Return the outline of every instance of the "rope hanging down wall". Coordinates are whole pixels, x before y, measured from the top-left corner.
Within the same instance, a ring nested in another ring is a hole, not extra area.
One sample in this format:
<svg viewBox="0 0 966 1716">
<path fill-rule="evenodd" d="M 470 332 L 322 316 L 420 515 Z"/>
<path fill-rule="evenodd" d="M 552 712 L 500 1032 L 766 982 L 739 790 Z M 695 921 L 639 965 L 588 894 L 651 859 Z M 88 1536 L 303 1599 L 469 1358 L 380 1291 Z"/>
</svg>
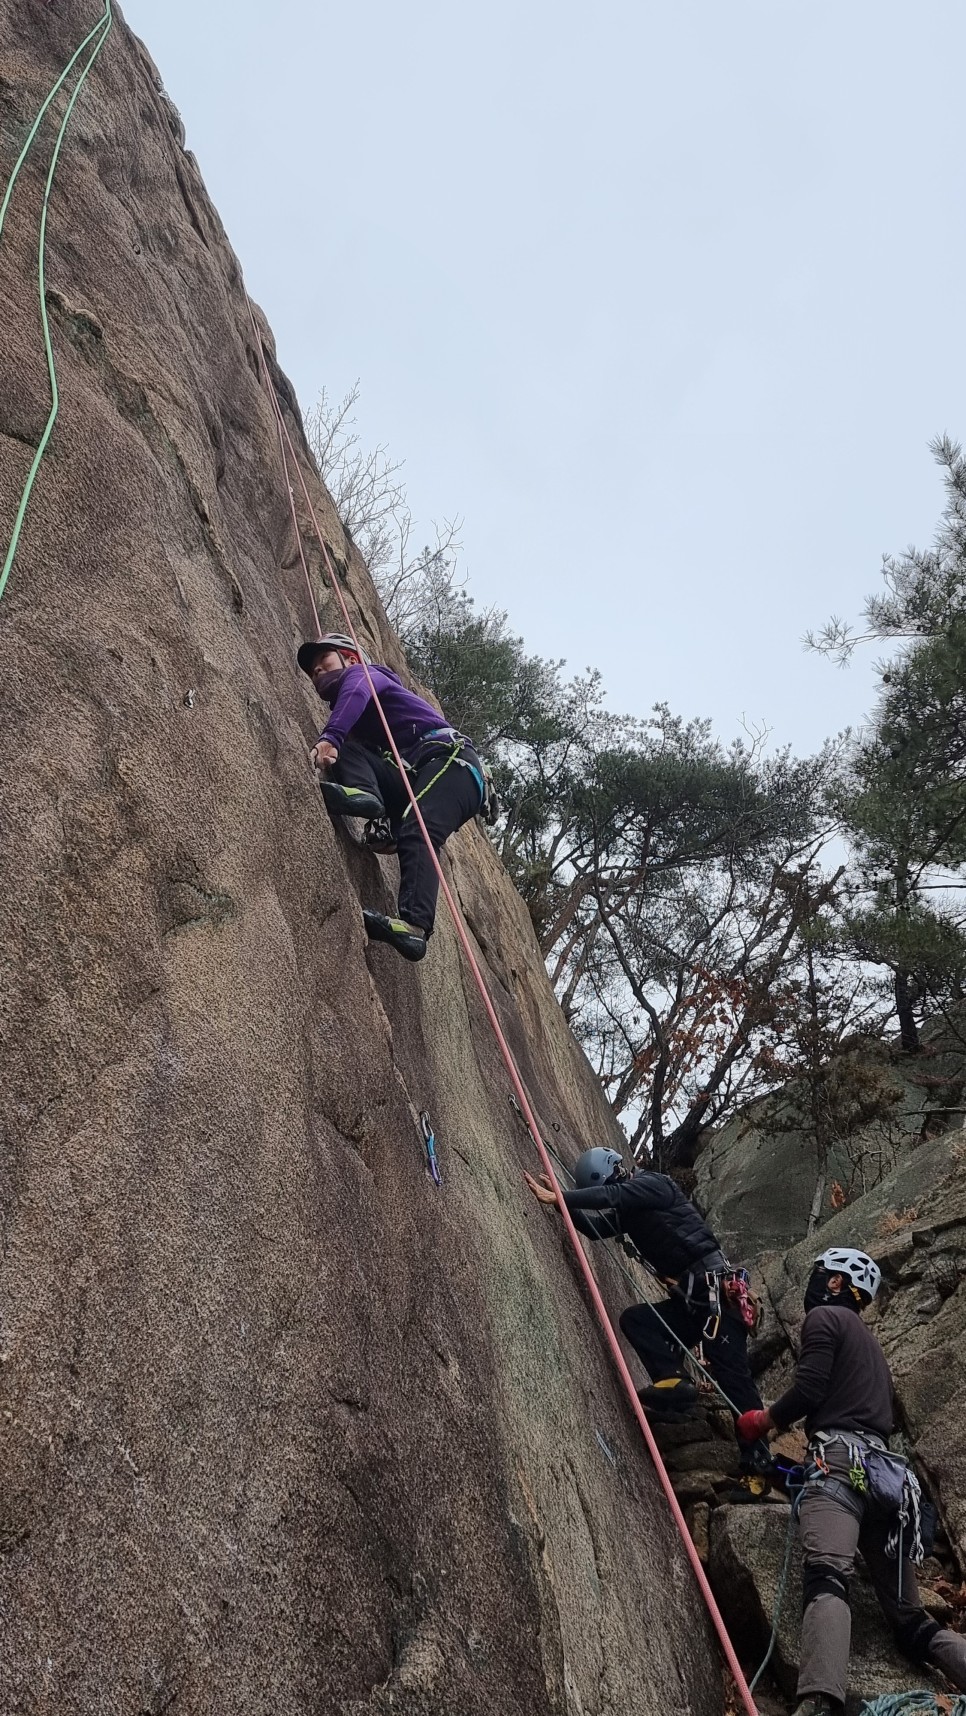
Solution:
<svg viewBox="0 0 966 1716">
<path fill-rule="evenodd" d="M 51 395 L 51 405 L 47 420 L 28 472 L 16 513 L 11 536 L 0 573 L 0 600 L 3 595 L 16 554 L 32 490 L 59 412 L 59 392 L 46 303 L 46 237 L 49 200 L 67 127 L 79 94 L 104 45 L 113 23 L 112 0 L 106 0 L 104 13 L 77 48 L 37 112 L 11 174 L 0 208 L 0 242 L 14 189 L 22 168 L 32 149 L 48 109 L 67 80 L 74 66 L 90 45 L 91 51 L 79 74 L 57 131 L 44 188 L 39 229 L 38 256 L 39 307 Z"/>
<path fill-rule="evenodd" d="M 545 1171 L 553 1188 L 565 1227 L 628 1400 L 654 1464 L 747 1716 L 759 1714 L 691 1537 L 639 1399 L 624 1355 L 586 1254 L 582 1248 L 513 1055 L 498 1018 L 462 916 L 439 861 L 371 675 L 282 412 L 263 349 L 250 301 L 249 311 L 263 375 L 278 428 L 284 474 L 292 501 L 297 533 L 299 528 L 289 481 L 288 451 L 316 536 L 329 580 L 347 630 L 357 650 L 374 708 L 378 714 L 431 859 L 459 941 L 470 968 L 515 1093 Z M 314 597 L 312 605 L 318 636 L 321 630 Z"/>
</svg>

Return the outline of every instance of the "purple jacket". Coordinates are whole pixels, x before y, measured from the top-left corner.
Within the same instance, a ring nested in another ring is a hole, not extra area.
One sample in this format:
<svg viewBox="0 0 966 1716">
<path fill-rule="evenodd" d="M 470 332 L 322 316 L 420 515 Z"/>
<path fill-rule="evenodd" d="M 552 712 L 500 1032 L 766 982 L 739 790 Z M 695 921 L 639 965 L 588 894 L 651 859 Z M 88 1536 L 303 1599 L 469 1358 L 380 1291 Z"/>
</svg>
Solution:
<svg viewBox="0 0 966 1716">
<path fill-rule="evenodd" d="M 362 666 L 350 666 L 344 670 L 338 683 L 330 692 L 331 715 L 320 737 L 340 750 L 350 732 L 353 739 L 373 750 L 382 751 L 387 748 L 385 730 L 373 701 Z M 428 732 L 448 728 L 445 718 L 425 700 L 407 690 L 394 672 L 381 665 L 371 665 L 369 670 L 397 746 L 404 756 L 415 749 Z"/>
</svg>

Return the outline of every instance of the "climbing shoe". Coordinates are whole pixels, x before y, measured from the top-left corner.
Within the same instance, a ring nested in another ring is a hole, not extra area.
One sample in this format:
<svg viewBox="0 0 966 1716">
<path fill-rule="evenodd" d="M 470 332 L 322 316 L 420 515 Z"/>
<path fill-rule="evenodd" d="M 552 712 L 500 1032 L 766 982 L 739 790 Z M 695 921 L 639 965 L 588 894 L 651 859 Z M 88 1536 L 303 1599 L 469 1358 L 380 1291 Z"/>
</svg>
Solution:
<svg viewBox="0 0 966 1716">
<path fill-rule="evenodd" d="M 810 1694 L 795 1707 L 794 1716 L 844 1716 L 844 1706 L 837 1700 L 823 1694 Z"/>
<path fill-rule="evenodd" d="M 362 788 L 346 787 L 327 778 L 320 782 L 321 795 L 331 815 L 352 817 L 385 818 L 385 808 L 380 799 L 370 792 Z"/>
<path fill-rule="evenodd" d="M 698 1400 L 698 1389 L 683 1377 L 670 1377 L 639 1391 L 638 1397 L 646 1411 L 654 1415 L 676 1415 L 689 1410 L 695 1406 Z"/>
<path fill-rule="evenodd" d="M 744 1473 L 732 1488 L 725 1492 L 721 1500 L 730 1505 L 739 1505 L 762 1502 L 767 1499 L 769 1486 L 766 1476 L 756 1473 Z"/>
<path fill-rule="evenodd" d="M 396 842 L 391 832 L 388 819 L 383 818 L 369 820 L 366 824 L 363 837 L 363 844 L 378 855 L 394 855 L 397 850 Z"/>
<path fill-rule="evenodd" d="M 366 933 L 370 941 L 382 941 L 392 946 L 408 960 L 417 961 L 423 958 L 427 949 L 427 939 L 424 931 L 401 920 L 371 910 L 363 909 L 363 916 Z"/>
</svg>

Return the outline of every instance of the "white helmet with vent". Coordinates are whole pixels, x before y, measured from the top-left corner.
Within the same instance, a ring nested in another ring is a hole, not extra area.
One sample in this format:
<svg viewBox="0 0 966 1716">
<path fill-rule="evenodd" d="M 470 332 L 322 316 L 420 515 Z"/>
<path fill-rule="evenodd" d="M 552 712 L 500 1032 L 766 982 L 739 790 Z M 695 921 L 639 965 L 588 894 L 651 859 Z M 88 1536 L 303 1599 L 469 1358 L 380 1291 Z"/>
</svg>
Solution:
<svg viewBox="0 0 966 1716">
<path fill-rule="evenodd" d="M 881 1272 L 877 1264 L 865 1253 L 857 1249 L 833 1247 L 824 1252 L 815 1262 L 815 1267 L 821 1267 L 831 1274 L 843 1274 L 856 1289 L 867 1296 L 870 1302 L 876 1297 L 881 1281 Z"/>
</svg>

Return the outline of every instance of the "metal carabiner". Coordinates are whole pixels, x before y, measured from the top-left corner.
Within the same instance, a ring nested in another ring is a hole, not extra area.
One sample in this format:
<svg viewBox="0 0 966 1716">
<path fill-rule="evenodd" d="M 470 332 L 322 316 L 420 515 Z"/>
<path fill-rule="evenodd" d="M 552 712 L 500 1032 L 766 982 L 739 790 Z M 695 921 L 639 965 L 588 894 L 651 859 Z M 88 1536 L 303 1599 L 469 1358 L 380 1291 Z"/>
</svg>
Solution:
<svg viewBox="0 0 966 1716">
<path fill-rule="evenodd" d="M 720 1276 L 711 1270 L 705 1273 L 705 1283 L 707 1288 L 709 1301 L 709 1313 L 702 1332 L 702 1338 L 712 1342 L 717 1338 L 720 1329 L 722 1316 Z"/>
<path fill-rule="evenodd" d="M 425 1111 L 420 1113 L 420 1124 L 426 1150 L 428 1170 L 436 1186 L 441 1186 L 441 1175 L 438 1162 L 435 1139 L 429 1114 Z"/>
</svg>

